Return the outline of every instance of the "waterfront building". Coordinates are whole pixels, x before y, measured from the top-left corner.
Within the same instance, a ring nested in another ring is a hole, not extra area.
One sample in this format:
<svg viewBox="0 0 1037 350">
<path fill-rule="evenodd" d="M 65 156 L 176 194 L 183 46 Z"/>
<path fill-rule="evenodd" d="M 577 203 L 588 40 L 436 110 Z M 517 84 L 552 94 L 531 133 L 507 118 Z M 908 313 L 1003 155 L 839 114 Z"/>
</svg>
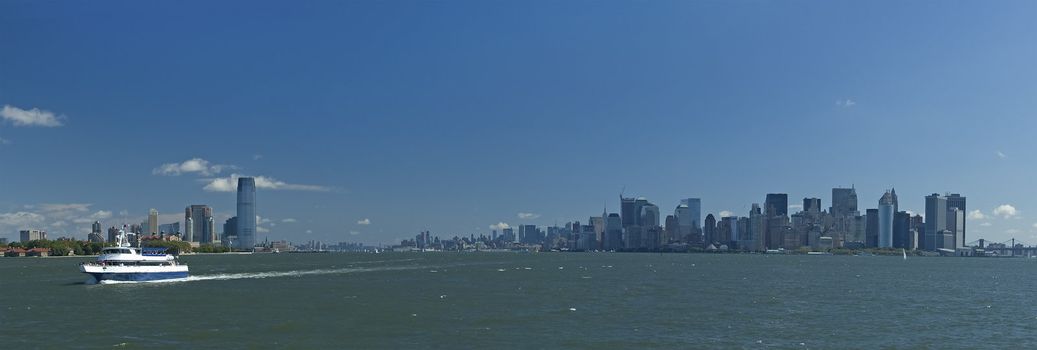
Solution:
<svg viewBox="0 0 1037 350">
<path fill-rule="evenodd" d="M 183 240 L 189 242 L 201 242 L 210 243 L 205 239 L 214 235 L 209 224 L 210 220 L 213 215 L 213 211 L 208 205 L 191 205 L 185 208 L 185 230 Z"/>
<path fill-rule="evenodd" d="M 91 229 L 91 233 L 95 233 L 99 235 L 101 235 L 102 231 L 102 227 L 100 222 L 99 221 L 95 221 L 92 225 Z"/>
<path fill-rule="evenodd" d="M 603 243 L 605 250 L 621 250 L 624 246 L 622 241 L 623 235 L 622 219 L 618 213 L 609 213 L 605 221 L 605 240 Z"/>
<path fill-rule="evenodd" d="M 662 240 L 664 244 L 680 240 L 681 235 L 681 231 L 675 215 L 667 215 L 665 220 L 664 231 L 665 234 Z"/>
<path fill-rule="evenodd" d="M 28 229 L 26 230 L 22 230 L 18 233 L 20 233 L 20 241 L 23 243 L 35 240 L 47 240 L 47 234 L 45 231 L 37 229 Z"/>
<path fill-rule="evenodd" d="M 893 248 L 893 233 L 895 206 L 895 201 L 891 191 L 887 191 L 879 200 L 877 212 L 877 247 L 884 248 Z"/>
<path fill-rule="evenodd" d="M 966 197 L 960 195 L 960 194 L 953 193 L 946 196 L 947 200 L 947 207 L 949 211 L 952 208 L 958 208 L 962 213 L 967 213 L 966 202 Z M 955 244 L 959 247 L 964 247 L 966 242 L 966 223 L 964 220 L 961 224 L 960 232 L 958 234 L 959 241 Z"/>
<path fill-rule="evenodd" d="M 924 249 L 933 251 L 943 246 L 942 239 L 943 232 L 947 227 L 947 198 L 936 193 L 925 197 L 925 218 Z"/>
<path fill-rule="evenodd" d="M 949 207 L 947 213 L 947 221 L 946 228 L 948 232 L 953 238 L 951 244 L 946 244 L 941 248 L 948 249 L 955 249 L 964 247 L 961 237 L 963 236 L 965 224 L 965 211 L 956 207 Z"/>
<path fill-rule="evenodd" d="M 763 250 L 764 244 L 764 239 L 767 221 L 758 203 L 753 203 L 749 213 L 749 224 L 748 231 L 752 237 L 753 243 L 751 250 Z"/>
<path fill-rule="evenodd" d="M 255 179 L 251 177 L 242 177 L 238 179 L 237 194 L 237 210 L 236 214 L 237 220 L 237 236 L 239 244 L 238 247 L 243 250 L 252 250 L 255 246 L 257 219 L 256 212 L 255 183 Z"/>
<path fill-rule="evenodd" d="M 893 234 L 892 245 L 894 248 L 913 249 L 912 244 L 914 240 L 912 236 L 911 217 L 907 212 L 899 211 L 894 213 L 893 222 Z"/>
<path fill-rule="evenodd" d="M 163 224 L 159 225 L 159 233 L 172 234 L 180 233 L 180 223 L 178 222 L 173 222 L 175 223 Z"/>
<path fill-rule="evenodd" d="M 704 221 L 703 231 L 704 235 L 704 245 L 707 246 L 716 242 L 717 242 L 717 222 L 713 214 L 707 214 L 707 215 Z"/>
<path fill-rule="evenodd" d="M 146 234 L 155 234 L 159 233 L 158 214 L 157 210 L 152 208 L 149 211 L 147 223 L 147 230 Z"/>
<path fill-rule="evenodd" d="M 693 227 L 697 224 L 693 224 L 693 219 L 690 207 L 686 204 L 682 203 L 677 206 L 674 211 L 674 216 L 676 223 L 676 236 L 682 241 L 689 241 L 693 232 Z"/>
<path fill-rule="evenodd" d="M 878 247 L 879 220 L 878 209 L 867 209 L 865 216 L 866 220 L 865 233 L 865 247 Z"/>
</svg>

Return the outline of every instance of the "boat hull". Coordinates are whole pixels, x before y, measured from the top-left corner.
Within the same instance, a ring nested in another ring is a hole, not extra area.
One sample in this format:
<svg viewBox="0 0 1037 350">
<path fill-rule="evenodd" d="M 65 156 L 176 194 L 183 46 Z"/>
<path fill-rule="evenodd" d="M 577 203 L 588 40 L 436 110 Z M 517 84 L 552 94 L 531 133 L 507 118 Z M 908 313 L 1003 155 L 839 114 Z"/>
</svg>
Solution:
<svg viewBox="0 0 1037 350">
<path fill-rule="evenodd" d="M 101 266 L 82 266 L 81 271 L 91 276 L 98 283 L 106 281 L 133 282 L 143 282 L 185 278 L 189 276 L 187 266 L 181 265 L 176 266 L 158 267 Z"/>
</svg>

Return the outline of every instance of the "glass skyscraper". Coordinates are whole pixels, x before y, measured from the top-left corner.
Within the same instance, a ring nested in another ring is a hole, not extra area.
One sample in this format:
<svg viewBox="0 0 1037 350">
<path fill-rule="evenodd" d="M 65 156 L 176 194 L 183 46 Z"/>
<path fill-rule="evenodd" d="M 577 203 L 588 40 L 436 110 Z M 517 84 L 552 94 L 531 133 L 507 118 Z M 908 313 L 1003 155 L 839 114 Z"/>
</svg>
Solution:
<svg viewBox="0 0 1037 350">
<path fill-rule="evenodd" d="M 255 180 L 251 177 L 242 177 L 238 179 L 237 194 L 237 226 L 238 248 L 244 250 L 252 250 L 255 245 L 256 222 L 255 199 Z"/>
</svg>

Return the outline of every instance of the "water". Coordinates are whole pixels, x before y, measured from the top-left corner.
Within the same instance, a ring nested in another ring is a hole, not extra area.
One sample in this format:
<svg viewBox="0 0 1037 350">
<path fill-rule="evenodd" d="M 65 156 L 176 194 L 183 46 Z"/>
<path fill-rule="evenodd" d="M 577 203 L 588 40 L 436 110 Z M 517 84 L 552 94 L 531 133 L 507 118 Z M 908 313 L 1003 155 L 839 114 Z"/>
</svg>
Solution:
<svg viewBox="0 0 1037 350">
<path fill-rule="evenodd" d="M 56 348 L 497 348 L 927 348 L 1032 348 L 1037 346 L 1037 307 L 1033 303 L 1035 259 L 921 258 L 875 257 L 677 254 L 636 254 L 392 253 L 388 254 L 293 254 L 188 256 L 182 259 L 191 266 L 192 277 L 182 281 L 153 283 L 88 285 L 75 266 L 86 258 L 0 258 L 0 340 L 5 348 L 39 347 Z"/>
</svg>

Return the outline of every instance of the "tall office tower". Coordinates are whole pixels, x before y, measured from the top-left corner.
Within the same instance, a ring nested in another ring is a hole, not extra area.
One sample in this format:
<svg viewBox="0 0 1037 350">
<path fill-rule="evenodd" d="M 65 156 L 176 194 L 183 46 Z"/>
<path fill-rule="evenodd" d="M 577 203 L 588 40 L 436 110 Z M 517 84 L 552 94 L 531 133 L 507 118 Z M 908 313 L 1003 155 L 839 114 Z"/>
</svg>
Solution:
<svg viewBox="0 0 1037 350">
<path fill-rule="evenodd" d="M 183 238 L 184 241 L 210 243 L 204 240 L 213 234 L 210 230 L 209 222 L 213 215 L 212 209 L 206 205 L 191 205 L 185 208 L 185 234 Z"/>
<path fill-rule="evenodd" d="M 698 233 L 701 229 L 700 225 L 701 221 L 701 198 L 688 198 L 680 200 L 682 205 L 686 205 L 689 211 L 690 221 L 681 221 L 681 225 L 691 225 L 693 232 Z M 679 217 L 678 220 L 685 220 Z"/>
<path fill-rule="evenodd" d="M 147 225 L 147 230 L 146 234 L 155 234 L 159 233 L 158 225 L 158 213 L 156 209 L 150 209 L 149 211 Z"/>
<path fill-rule="evenodd" d="M 602 249 L 602 244 L 604 243 L 605 221 L 607 215 L 604 211 L 601 217 L 590 217 L 590 222 L 594 229 L 595 237 L 595 241 L 597 245 L 593 249 Z"/>
<path fill-rule="evenodd" d="M 753 246 L 750 250 L 761 250 L 764 246 L 764 240 L 767 221 L 758 203 L 753 203 L 749 215 L 749 226 L 748 231 L 749 231 L 753 241 Z"/>
<path fill-rule="evenodd" d="M 893 197 L 891 192 L 887 191 L 879 200 L 877 212 L 878 217 L 877 218 L 877 246 L 881 248 L 892 248 L 893 246 L 894 206 L 895 206 Z"/>
<path fill-rule="evenodd" d="M 717 240 L 722 244 L 732 245 L 733 242 L 738 240 L 738 228 L 737 226 L 738 216 L 728 216 L 726 217 L 722 217 L 718 225 L 719 236 Z"/>
<path fill-rule="evenodd" d="M 509 227 L 502 229 L 502 240 L 505 242 L 517 242 L 516 238 L 515 233 L 513 228 Z"/>
<path fill-rule="evenodd" d="M 717 241 L 717 222 L 713 214 L 707 214 L 707 215 L 704 221 L 703 231 L 704 235 L 704 245 L 708 245 L 713 243 Z"/>
<path fill-rule="evenodd" d="M 693 231 L 692 217 L 690 207 L 686 204 L 679 204 L 674 211 L 674 215 L 677 227 L 677 235 L 682 241 L 691 239 L 690 237 Z"/>
<path fill-rule="evenodd" d="M 892 246 L 896 248 L 913 249 L 914 238 L 911 235 L 911 216 L 906 212 L 895 212 L 893 219 L 893 239 Z"/>
<path fill-rule="evenodd" d="M 966 197 L 962 196 L 959 194 L 954 193 L 946 196 L 947 202 L 947 207 L 949 211 L 952 208 L 957 208 L 964 213 L 967 213 L 966 202 Z M 966 223 L 962 221 L 961 226 L 961 230 L 959 236 L 959 241 L 955 244 L 959 247 L 964 247 L 966 239 L 966 228 L 965 230 Z"/>
<path fill-rule="evenodd" d="M 214 218 L 211 216 L 207 218 L 206 230 L 201 240 L 202 244 L 203 243 L 213 244 L 219 241 L 218 235 L 216 230 L 215 232 L 215 223 Z"/>
<path fill-rule="evenodd" d="M 867 247 L 878 247 L 878 229 L 879 225 L 878 218 L 878 209 L 867 209 L 865 216 L 866 220 L 865 233 L 865 243 Z"/>
<path fill-rule="evenodd" d="M 783 193 L 772 193 L 766 195 L 766 199 L 764 209 L 766 215 L 770 217 L 777 216 L 788 216 L 788 195 Z"/>
<path fill-rule="evenodd" d="M 622 241 L 623 231 L 622 220 L 619 214 L 615 213 L 609 213 L 605 221 L 605 235 L 604 250 L 621 250 L 624 245 Z"/>
<path fill-rule="evenodd" d="M 821 210 L 821 198 L 804 198 L 803 203 L 803 211 L 809 213 L 820 214 Z"/>
<path fill-rule="evenodd" d="M 119 230 L 117 227 L 113 226 L 107 230 L 107 242 L 109 243 L 113 243 L 118 242 L 118 238 Z"/>
<path fill-rule="evenodd" d="M 737 221 L 737 248 L 743 250 L 752 250 L 753 243 L 753 238 L 749 229 L 750 225 L 750 221 L 748 217 L 739 217 Z"/>
<path fill-rule="evenodd" d="M 194 220 L 189 217 L 190 211 L 188 208 L 187 213 L 188 217 L 185 217 L 185 226 L 183 236 L 181 237 L 182 241 L 189 242 L 194 242 Z"/>
<path fill-rule="evenodd" d="M 942 246 L 942 235 L 947 227 L 947 198 L 935 193 L 925 197 L 925 230 L 924 249 L 932 251 Z"/>
<path fill-rule="evenodd" d="M 665 227 L 664 231 L 665 235 L 661 240 L 664 245 L 671 242 L 680 240 L 681 234 L 677 220 L 675 215 L 667 215 L 665 222 Z"/>
<path fill-rule="evenodd" d="M 832 188 L 832 204 L 829 213 L 834 216 L 844 216 L 857 215 L 858 210 L 857 206 L 858 200 L 855 190 L 852 186 L 851 188 Z"/>
<path fill-rule="evenodd" d="M 656 227 L 660 226 L 660 212 L 658 207 L 653 204 L 647 203 L 647 200 L 644 205 L 641 206 L 641 215 L 640 226 L 645 227 Z"/>
<path fill-rule="evenodd" d="M 242 177 L 238 179 L 237 194 L 237 236 L 239 244 L 239 249 L 246 250 L 252 250 L 255 245 L 256 222 L 255 193 L 255 180 L 251 177 Z"/>
<path fill-rule="evenodd" d="M 621 202 L 621 212 L 622 224 L 624 228 L 631 226 L 637 225 L 639 219 L 640 213 L 640 208 L 636 207 L 636 198 L 627 198 L 620 196 Z"/>
<path fill-rule="evenodd" d="M 95 233 L 99 235 L 102 233 L 102 229 L 101 225 L 99 221 L 95 221 L 92 225 L 91 233 Z"/>
<path fill-rule="evenodd" d="M 899 211 L 898 198 L 895 191 L 895 188 L 891 188 L 890 192 L 894 210 L 894 212 L 898 212 Z"/>
<path fill-rule="evenodd" d="M 947 223 L 946 225 L 948 233 L 953 240 L 950 242 L 945 242 L 942 248 L 949 249 L 956 249 L 964 246 L 960 237 L 963 235 L 965 223 L 965 211 L 956 207 L 949 207 L 947 214 Z"/>
</svg>

